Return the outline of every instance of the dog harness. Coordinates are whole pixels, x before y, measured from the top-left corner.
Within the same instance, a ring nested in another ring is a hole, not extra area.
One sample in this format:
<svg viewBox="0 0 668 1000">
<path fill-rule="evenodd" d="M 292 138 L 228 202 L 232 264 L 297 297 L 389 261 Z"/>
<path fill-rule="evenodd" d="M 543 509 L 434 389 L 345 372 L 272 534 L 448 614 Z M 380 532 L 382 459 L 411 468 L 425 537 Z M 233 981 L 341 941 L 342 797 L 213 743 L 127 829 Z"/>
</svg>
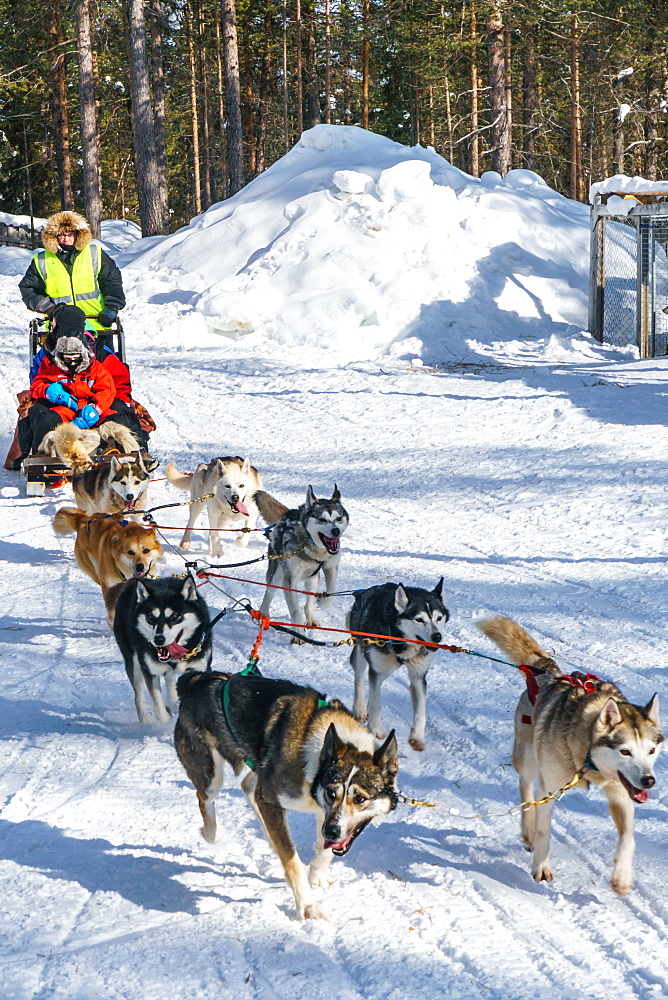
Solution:
<svg viewBox="0 0 668 1000">
<path fill-rule="evenodd" d="M 263 676 L 257 665 L 257 659 L 251 658 L 247 665 L 242 671 L 227 678 L 223 686 L 221 694 L 221 701 L 223 714 L 227 725 L 234 740 L 238 743 L 240 742 L 231 723 L 229 711 L 230 699 L 229 684 L 234 677 L 253 677 L 262 678 Z M 324 708 L 330 705 L 325 696 L 319 696 L 316 708 Z M 256 763 L 251 757 L 245 757 L 244 762 L 252 771 L 256 771 Z"/>
<path fill-rule="evenodd" d="M 599 690 L 603 682 L 600 678 L 590 673 L 584 674 L 576 672 L 570 675 L 559 675 L 555 680 L 565 681 L 575 687 L 581 688 L 587 693 L 594 693 Z M 537 673 L 544 673 L 543 669 L 521 664 L 517 666 L 525 675 L 527 687 L 527 694 L 532 707 L 535 703 L 539 692 L 536 677 Z M 588 749 L 583 765 L 584 769 L 594 771 L 599 770 L 592 759 L 590 751 Z M 522 714 L 521 719 L 522 724 L 532 725 L 532 719 L 530 715 Z"/>
</svg>

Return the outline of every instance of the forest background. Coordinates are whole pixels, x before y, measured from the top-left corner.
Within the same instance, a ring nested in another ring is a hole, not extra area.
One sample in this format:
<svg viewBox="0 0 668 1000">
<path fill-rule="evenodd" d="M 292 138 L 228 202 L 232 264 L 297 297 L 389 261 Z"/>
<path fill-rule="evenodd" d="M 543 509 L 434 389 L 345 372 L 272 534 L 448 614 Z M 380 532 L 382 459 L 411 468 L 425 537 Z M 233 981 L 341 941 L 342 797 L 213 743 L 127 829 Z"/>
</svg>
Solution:
<svg viewBox="0 0 668 1000">
<path fill-rule="evenodd" d="M 458 167 L 476 176 L 487 170 L 533 169 L 560 192 L 584 201 L 589 183 L 614 173 L 638 174 L 654 181 L 668 175 L 668 5 L 662 0 L 593 3 L 527 0 L 444 2 L 435 0 L 209 0 L 0 0 L 0 199 L 5 212 L 43 216 L 64 207 L 85 210 L 95 234 L 103 217 L 138 221 L 145 236 L 173 231 L 210 205 L 235 193 L 287 151 L 305 129 L 322 122 L 365 127 L 402 143 L 430 145 Z"/>
</svg>

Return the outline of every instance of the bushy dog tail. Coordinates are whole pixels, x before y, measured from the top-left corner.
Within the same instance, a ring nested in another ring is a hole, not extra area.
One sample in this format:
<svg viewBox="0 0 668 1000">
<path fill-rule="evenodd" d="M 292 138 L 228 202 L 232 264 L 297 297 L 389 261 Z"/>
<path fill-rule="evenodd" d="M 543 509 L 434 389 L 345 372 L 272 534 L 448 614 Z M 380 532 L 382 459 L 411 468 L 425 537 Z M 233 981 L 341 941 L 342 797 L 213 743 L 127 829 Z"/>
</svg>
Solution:
<svg viewBox="0 0 668 1000">
<path fill-rule="evenodd" d="M 39 451 L 58 459 L 70 467 L 77 474 L 86 470 L 92 464 L 90 454 L 96 448 L 99 441 L 99 434 L 94 430 L 91 442 L 91 432 L 84 432 L 70 422 L 66 422 L 57 426 L 53 431 L 46 435 L 40 446 Z"/>
<path fill-rule="evenodd" d="M 99 428 L 100 436 L 108 445 L 116 444 L 123 453 L 128 454 L 139 451 L 140 447 L 138 441 L 128 428 L 114 421 L 107 421 Z"/>
<path fill-rule="evenodd" d="M 64 507 L 57 512 L 53 520 L 53 526 L 55 534 L 59 536 L 63 536 L 76 533 L 79 529 L 88 519 L 88 515 L 83 511 L 77 508 L 70 508 Z"/>
<path fill-rule="evenodd" d="M 272 525 L 279 521 L 290 508 L 281 503 L 272 496 L 263 490 L 260 490 L 255 493 L 253 498 L 258 508 L 263 519 L 267 525 Z"/>
<path fill-rule="evenodd" d="M 175 466 L 174 462 L 172 460 L 167 466 L 165 470 L 166 477 L 169 482 L 178 489 L 190 492 L 193 476 L 179 473 Z"/>
<path fill-rule="evenodd" d="M 540 667 L 544 670 L 559 674 L 560 670 L 555 662 L 535 641 L 523 628 L 509 618 L 499 616 L 481 620 L 475 623 L 477 627 L 517 664 L 523 664 Z"/>
</svg>

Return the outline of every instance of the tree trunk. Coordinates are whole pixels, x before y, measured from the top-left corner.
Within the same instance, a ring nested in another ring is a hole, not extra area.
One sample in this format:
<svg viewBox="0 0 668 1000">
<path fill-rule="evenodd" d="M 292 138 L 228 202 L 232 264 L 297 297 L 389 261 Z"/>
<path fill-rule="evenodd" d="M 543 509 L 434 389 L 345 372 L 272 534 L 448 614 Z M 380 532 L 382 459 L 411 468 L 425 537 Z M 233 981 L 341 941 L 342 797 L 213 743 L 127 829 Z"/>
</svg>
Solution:
<svg viewBox="0 0 668 1000">
<path fill-rule="evenodd" d="M 370 0 L 363 0 L 362 8 L 363 14 L 363 38 L 362 61 L 362 107 L 361 124 L 363 128 L 369 129 L 369 96 L 370 74 L 369 64 L 370 62 Z"/>
<path fill-rule="evenodd" d="M 512 73 L 511 46 L 512 38 L 510 29 L 507 24 L 504 28 L 503 38 L 504 40 L 504 78 L 507 122 L 506 136 L 508 168 L 512 168 L 513 160 L 512 129 L 513 120 L 512 115 Z"/>
<path fill-rule="evenodd" d="M 255 98 L 253 82 L 253 72 L 250 59 L 251 51 L 249 20 L 249 14 L 247 10 L 242 23 L 241 44 L 243 56 L 243 89 L 245 93 L 245 117 L 246 123 L 244 132 L 246 137 L 248 173 L 253 178 L 256 173 L 256 163 L 257 155 L 255 125 Z"/>
<path fill-rule="evenodd" d="M 243 140 L 241 116 L 240 83 L 235 0 L 222 0 L 222 21 L 227 119 L 227 144 L 230 194 L 234 195 L 244 186 Z"/>
<path fill-rule="evenodd" d="M 196 72 L 196 62 L 193 31 L 192 15 L 189 2 L 185 8 L 185 18 L 188 52 L 190 95 L 190 107 L 193 159 L 193 200 L 194 214 L 199 215 L 202 211 L 200 168 L 199 125 L 197 90 L 198 84 Z"/>
<path fill-rule="evenodd" d="M 321 112 L 319 102 L 319 86 L 317 60 L 316 35 L 316 15 L 313 1 L 309 0 L 306 9 L 307 43 L 306 56 L 306 107 L 308 127 L 313 127 L 321 122 Z"/>
<path fill-rule="evenodd" d="M 287 0 L 282 0 L 282 87 L 283 109 L 283 117 L 284 153 L 288 152 L 290 139 L 289 130 L 288 95 L 288 70 L 287 47 Z"/>
<path fill-rule="evenodd" d="M 535 159 L 536 115 L 538 104 L 536 82 L 536 43 L 539 25 L 529 23 L 525 30 L 523 69 L 523 124 L 524 128 L 522 161 L 525 169 L 534 170 Z"/>
<path fill-rule="evenodd" d="M 502 176 L 506 174 L 510 165 L 509 161 L 508 110 L 506 102 L 506 80 L 504 46 L 504 29 L 498 4 L 491 8 L 487 22 L 488 73 L 489 77 L 490 107 L 492 124 L 491 131 L 493 148 L 492 153 L 492 168 Z"/>
<path fill-rule="evenodd" d="M 202 139 L 203 153 L 201 169 L 203 196 L 203 206 L 205 210 L 212 204 L 212 177 L 211 146 L 212 134 L 209 97 L 210 85 L 207 48 L 204 30 L 202 3 L 197 4 L 196 14 L 197 18 L 197 30 L 202 100 Z"/>
<path fill-rule="evenodd" d="M 157 165 L 159 179 L 163 230 L 166 234 L 169 229 L 168 182 L 166 148 L 166 121 L 162 24 L 163 14 L 161 0 L 154 0 L 150 16 L 151 44 L 151 64 L 154 116 L 154 131 Z"/>
<path fill-rule="evenodd" d="M 49 53 L 50 91 L 53 122 L 53 137 L 59 184 L 61 210 L 71 210 L 74 206 L 72 190 L 67 93 L 67 79 L 66 56 L 62 46 L 64 40 L 61 28 L 61 0 L 54 0 L 47 8 L 49 46 L 54 50 Z"/>
<path fill-rule="evenodd" d="M 84 183 L 84 199 L 86 216 L 91 233 L 94 238 L 99 238 L 102 209 L 102 203 L 100 181 L 100 166 L 96 118 L 93 61 L 89 5 L 88 0 L 76 0 L 74 9 L 77 35 L 79 85 L 81 113 L 81 133 Z"/>
<path fill-rule="evenodd" d="M 140 219 L 143 237 L 160 235 L 165 232 L 163 199 L 161 195 L 150 93 L 143 0 L 129 0 L 128 15 L 130 34 L 130 70 L 137 157 L 136 168 Z"/>
<path fill-rule="evenodd" d="M 332 119 L 332 96 L 331 73 L 331 17 L 330 0 L 325 0 L 325 101 L 325 123 L 330 124 Z"/>
<path fill-rule="evenodd" d="M 264 21 L 264 44 L 261 68 L 258 115 L 256 174 L 262 173 L 266 166 L 266 142 L 270 108 L 271 86 L 273 75 L 273 65 L 271 41 L 274 36 L 274 26 L 272 8 L 269 4 L 265 10 Z"/>
<path fill-rule="evenodd" d="M 224 93 L 224 85 L 221 30 L 219 5 L 215 4 L 215 13 L 216 48 L 217 68 L 217 90 L 219 114 L 219 130 L 221 165 L 221 178 L 222 198 L 225 199 L 228 195 L 228 177 L 226 147 L 226 123 Z"/>
<path fill-rule="evenodd" d="M 296 100 L 297 106 L 297 138 L 301 137 L 303 130 L 303 87 L 302 42 L 302 23 L 301 0 L 296 0 L 296 12 L 295 16 L 296 24 L 296 64 L 297 96 Z"/>
<path fill-rule="evenodd" d="M 474 0 L 472 0 L 470 19 L 470 37 L 471 45 L 470 68 L 471 112 L 471 132 L 473 133 L 470 146 L 470 171 L 473 176 L 478 177 L 480 173 L 479 157 L 480 153 L 480 138 L 478 134 L 479 122 L 479 105 L 478 101 L 479 81 L 477 62 L 477 48 L 478 44 L 477 31 L 477 20 Z"/>
<path fill-rule="evenodd" d="M 580 97 L 580 68 L 577 14 L 571 14 L 571 142 L 571 182 L 570 186 L 571 198 L 580 201 L 584 201 L 584 180 L 582 164 L 582 127 Z"/>
</svg>

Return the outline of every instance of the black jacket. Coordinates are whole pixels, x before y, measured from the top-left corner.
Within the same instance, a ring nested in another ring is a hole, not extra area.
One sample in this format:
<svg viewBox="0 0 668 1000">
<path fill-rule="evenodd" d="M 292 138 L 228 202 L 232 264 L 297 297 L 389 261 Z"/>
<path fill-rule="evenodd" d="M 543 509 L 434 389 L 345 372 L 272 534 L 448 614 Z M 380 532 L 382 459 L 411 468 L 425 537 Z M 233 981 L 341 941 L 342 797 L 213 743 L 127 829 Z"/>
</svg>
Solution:
<svg viewBox="0 0 668 1000">
<path fill-rule="evenodd" d="M 125 297 L 123 289 L 121 272 L 111 257 L 102 249 L 101 256 L 101 265 L 98 277 L 98 283 L 104 299 L 106 309 L 121 310 L 125 305 Z M 46 293 L 45 282 L 33 258 L 19 285 L 22 298 L 27 308 L 35 312 L 44 313 L 54 304 Z M 58 251 L 58 256 L 70 275 L 75 257 L 82 251 L 73 250 Z"/>
</svg>

